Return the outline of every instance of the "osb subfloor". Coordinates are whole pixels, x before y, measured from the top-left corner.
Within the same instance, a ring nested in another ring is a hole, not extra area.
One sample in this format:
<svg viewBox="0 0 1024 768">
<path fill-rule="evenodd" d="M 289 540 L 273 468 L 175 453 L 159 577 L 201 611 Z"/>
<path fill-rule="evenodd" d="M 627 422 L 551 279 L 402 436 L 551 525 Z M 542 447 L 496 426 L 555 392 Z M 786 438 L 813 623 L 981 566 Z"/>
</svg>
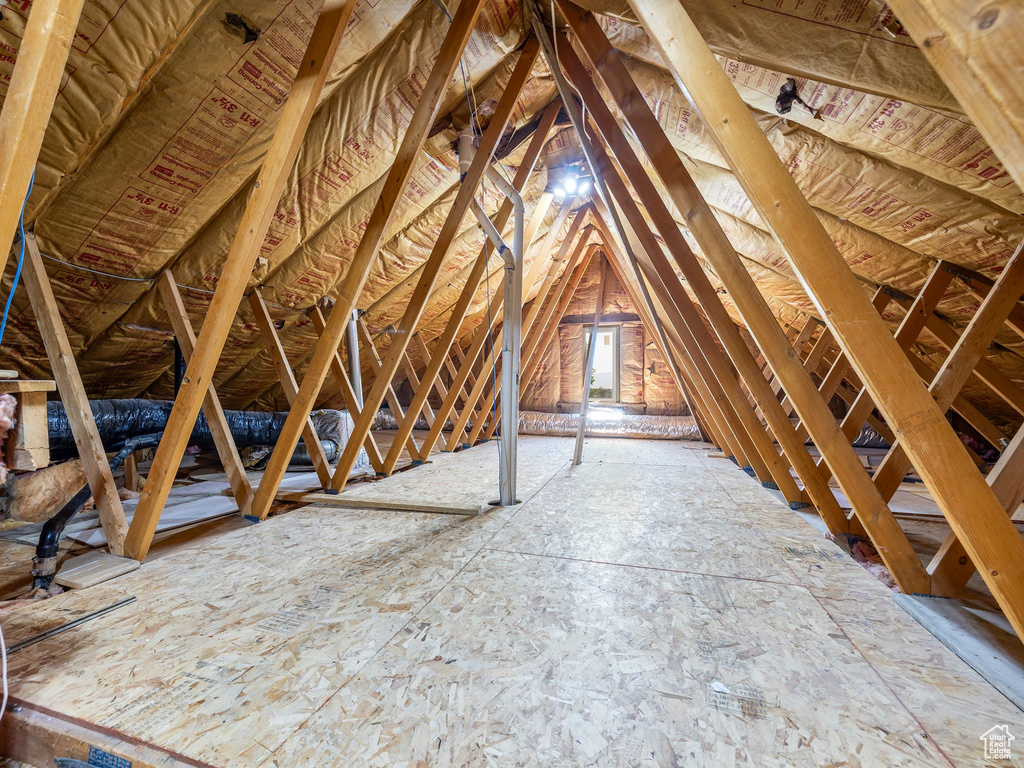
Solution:
<svg viewBox="0 0 1024 768">
<path fill-rule="evenodd" d="M 1024 715 L 901 610 L 884 587 L 736 467 L 694 444 L 598 439 L 587 441 L 582 467 L 570 468 L 571 439 L 523 438 L 520 453 L 520 506 L 477 517 L 305 508 L 168 555 L 114 582 L 67 594 L 4 618 L 9 643 L 129 594 L 138 602 L 11 656 L 12 696 L 214 766 L 807 766 L 982 765 L 980 735 L 998 723 L 1024 735 Z M 351 495 L 455 504 L 483 502 L 496 496 L 496 446 L 493 442 L 351 491 Z"/>
</svg>

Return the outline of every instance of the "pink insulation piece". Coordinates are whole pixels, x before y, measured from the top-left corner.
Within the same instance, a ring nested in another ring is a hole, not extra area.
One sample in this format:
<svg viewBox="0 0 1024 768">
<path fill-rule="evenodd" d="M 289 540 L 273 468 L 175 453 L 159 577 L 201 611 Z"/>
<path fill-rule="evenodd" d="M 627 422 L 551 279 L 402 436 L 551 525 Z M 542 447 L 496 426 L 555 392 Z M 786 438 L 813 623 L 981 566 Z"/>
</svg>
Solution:
<svg viewBox="0 0 1024 768">
<path fill-rule="evenodd" d="M 901 592 L 890 572 L 875 549 L 868 542 L 858 541 L 851 547 L 851 554 L 857 562 L 877 579 L 895 592 Z"/>
<path fill-rule="evenodd" d="M 6 443 L 8 435 L 14 424 L 14 418 L 17 406 L 17 400 L 11 393 L 0 394 L 0 483 L 6 482 L 8 471 L 6 460 Z"/>
</svg>

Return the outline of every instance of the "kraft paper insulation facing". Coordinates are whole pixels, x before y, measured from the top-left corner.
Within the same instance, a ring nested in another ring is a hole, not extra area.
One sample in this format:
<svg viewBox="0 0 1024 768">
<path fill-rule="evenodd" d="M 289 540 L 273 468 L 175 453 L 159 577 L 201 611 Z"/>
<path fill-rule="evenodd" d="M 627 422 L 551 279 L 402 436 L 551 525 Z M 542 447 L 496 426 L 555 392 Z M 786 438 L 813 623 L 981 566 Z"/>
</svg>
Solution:
<svg viewBox="0 0 1024 768">
<path fill-rule="evenodd" d="M 689 416 L 689 411 L 653 341 L 637 318 L 635 308 L 611 269 L 606 267 L 602 326 L 619 325 L 619 403 L 628 414 L 648 414 Z M 583 368 L 585 356 L 584 331 L 592 327 L 600 279 L 600 259 L 594 258 L 588 267 L 558 327 L 558 336 L 544 348 L 541 364 L 523 395 L 524 410 L 550 413 L 578 413 L 583 383 Z M 561 434 L 561 432 L 538 432 L 535 434 Z"/>
<path fill-rule="evenodd" d="M 319 8 L 317 0 L 87 0 L 49 124 L 28 209 L 89 395 L 168 397 L 172 390 L 173 341 L 153 280 L 172 267 L 194 325 L 200 325 Z M 743 0 L 683 0 L 689 12 L 868 293 L 878 281 L 913 295 L 939 258 L 995 277 L 1024 234 L 1022 194 L 887 7 L 876 0 Z M 435 2 L 360 0 L 270 229 L 249 286 L 261 285 L 290 361 L 300 377 L 316 338 L 305 310 L 338 290 L 449 23 Z M 645 35 L 622 0 L 588 0 L 654 110 L 779 319 L 790 323 L 814 308 Z M 458 186 L 451 141 L 469 118 L 461 75 L 455 76 L 442 103 L 438 133 L 427 141 L 359 303 L 374 334 L 399 320 Z M 527 16 L 518 0 L 486 3 L 463 59 L 478 105 L 500 96 L 527 32 Z M 214 378 L 225 407 L 284 408 L 285 403 L 261 335 L 243 302 Z M 468 216 L 443 268 L 422 319 L 428 344 L 442 329 L 484 240 Z M 681 405 L 647 336 L 638 349 L 623 342 L 623 393 L 670 412 Z M 28 376 L 47 377 L 49 368 L 24 292 L 17 293 L 6 338 L 12 365 Z M 580 157 L 575 136 L 563 129 L 555 132 L 525 193 L 529 216 L 553 168 Z M 26 5 L 5 4 L 0 21 L 0 98 L 5 93 L 24 29 Z M 532 119 L 556 93 L 541 56 L 512 117 L 517 127 Z M 963 393 L 1006 430 L 1021 417 L 973 379 Z M 499 288 L 501 264 L 493 258 L 460 336 L 464 346 L 486 314 L 485 296 Z M 1020 339 L 1003 331 L 990 358 L 1016 382 L 1024 378 Z M 938 310 L 962 329 L 979 303 L 954 280 Z M 779 88 L 791 75 L 809 109 L 797 103 L 782 117 L 774 111 Z M 534 384 L 537 407 L 568 401 L 543 373 Z M 947 348 L 925 332 L 913 350 L 936 367 Z M 559 382 L 567 376 L 565 361 L 546 351 L 543 368 Z M 318 404 L 336 404 L 336 392 L 329 378 Z M 885 316 L 894 329 L 903 314 L 891 304 Z M 229 13 L 260 34 L 251 42 Z M 524 145 L 503 161 L 513 174 Z M 495 211 L 500 198 L 489 188 L 485 208 Z M 552 205 L 538 238 L 556 217 Z M 376 338 L 382 353 L 390 337 Z"/>
</svg>

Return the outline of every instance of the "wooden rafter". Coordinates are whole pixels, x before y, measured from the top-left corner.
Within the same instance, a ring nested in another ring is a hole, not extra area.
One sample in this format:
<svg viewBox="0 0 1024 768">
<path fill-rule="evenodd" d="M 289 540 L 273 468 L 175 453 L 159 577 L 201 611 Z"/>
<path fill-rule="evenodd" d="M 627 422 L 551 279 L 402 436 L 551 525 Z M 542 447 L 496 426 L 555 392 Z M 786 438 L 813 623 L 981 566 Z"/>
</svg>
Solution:
<svg viewBox="0 0 1024 768">
<path fill-rule="evenodd" d="M 344 280 L 323 332 L 315 348 L 300 386 L 299 394 L 285 422 L 254 499 L 253 510 L 255 516 L 263 520 L 269 512 L 293 450 L 299 439 L 304 421 L 312 410 L 327 375 L 346 326 L 375 260 L 389 224 L 414 168 L 414 164 L 435 121 L 439 108 L 482 7 L 482 0 L 465 0 L 458 8 L 435 60 L 419 101 Z"/>
<path fill-rule="evenodd" d="M 212 382 L 204 399 L 203 408 L 209 429 L 240 513 L 244 516 L 250 515 L 253 492 L 215 389 Z M 196 338 L 171 270 L 165 270 L 160 276 L 157 286 L 181 352 L 187 364 L 194 351 Z"/>
<path fill-rule="evenodd" d="M 340 354 L 336 351 L 331 364 L 331 369 L 342 398 L 350 415 L 357 413 L 360 409 L 353 386 Z M 383 473 L 383 461 L 372 430 L 366 434 L 364 444 L 370 464 L 377 473 Z M 326 321 L 319 306 L 314 305 L 310 313 L 313 325 L 318 336 L 322 336 L 326 325 Z"/>
<path fill-rule="evenodd" d="M 85 0 L 33 0 L 23 36 L 19 43 L 16 62 L 7 87 L 0 117 L 0 275 L 3 274 L 49 119 Z"/>
<path fill-rule="evenodd" d="M 189 438 L 267 232 L 355 4 L 355 0 L 325 0 L 300 65 L 263 164 L 251 191 L 237 231 L 231 245 L 207 315 L 155 456 L 125 542 L 125 553 L 141 561 L 146 556 Z M 308 415 L 308 410 L 297 422 L 296 437 L 283 456 L 286 468 Z M 253 500 L 252 512 L 258 514 L 258 491 Z"/>
<path fill-rule="evenodd" d="M 124 543 L 129 526 L 96 425 L 57 303 L 52 290 L 34 233 L 27 233 L 24 272 L 25 283 L 39 332 L 42 338 L 60 396 L 64 403 L 69 424 L 111 553 L 118 555 L 124 554 Z"/>
<path fill-rule="evenodd" d="M 332 484 L 333 490 L 343 490 L 358 452 L 358 442 L 369 429 L 377 409 L 384 398 L 386 380 L 393 376 L 406 349 L 412 334 L 416 331 L 426 305 L 450 248 L 475 197 L 477 190 L 515 107 L 521 90 L 529 78 L 539 49 L 539 43 L 531 36 L 525 44 L 488 126 L 479 141 L 479 147 L 468 169 L 463 175 L 459 191 L 439 232 L 427 261 L 420 269 L 420 277 L 382 363 L 380 374 L 364 397 L 364 408 L 355 422 L 353 438 L 343 451 Z M 419 408 L 425 400 L 425 392 L 419 399 Z M 385 462 L 386 468 L 393 448 Z"/>
<path fill-rule="evenodd" d="M 247 300 L 262 334 L 279 380 L 280 385 L 287 401 L 291 406 L 297 395 L 298 386 L 273 320 L 259 290 L 255 288 Z M 322 488 L 327 488 L 331 477 L 331 470 L 320 440 L 311 418 L 308 418 L 302 434 L 306 448 L 315 469 Z"/>
<path fill-rule="evenodd" d="M 871 305 L 836 247 L 686 13 L 675 0 L 629 0 L 632 7 L 762 219 L 782 250 L 886 419 L 899 436 L 914 465 L 1018 634 L 1024 637 L 1024 543 L 904 354 Z M 790 391 L 800 410 L 800 396 Z"/>
</svg>

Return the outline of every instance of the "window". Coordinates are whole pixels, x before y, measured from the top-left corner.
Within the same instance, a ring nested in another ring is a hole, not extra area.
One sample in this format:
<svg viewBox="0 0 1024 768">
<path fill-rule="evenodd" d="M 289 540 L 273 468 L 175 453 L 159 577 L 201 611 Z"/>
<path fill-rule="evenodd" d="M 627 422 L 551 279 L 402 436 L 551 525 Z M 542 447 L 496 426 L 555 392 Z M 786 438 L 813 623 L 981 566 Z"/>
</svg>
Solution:
<svg viewBox="0 0 1024 768">
<path fill-rule="evenodd" d="M 599 326 L 593 366 L 591 373 L 590 402 L 609 403 L 618 403 L 620 398 L 619 375 L 620 365 L 619 361 L 620 351 L 619 334 L 620 328 L 617 324 L 616 325 Z M 584 328 L 583 351 L 583 360 L 585 366 L 592 328 Z"/>
</svg>

